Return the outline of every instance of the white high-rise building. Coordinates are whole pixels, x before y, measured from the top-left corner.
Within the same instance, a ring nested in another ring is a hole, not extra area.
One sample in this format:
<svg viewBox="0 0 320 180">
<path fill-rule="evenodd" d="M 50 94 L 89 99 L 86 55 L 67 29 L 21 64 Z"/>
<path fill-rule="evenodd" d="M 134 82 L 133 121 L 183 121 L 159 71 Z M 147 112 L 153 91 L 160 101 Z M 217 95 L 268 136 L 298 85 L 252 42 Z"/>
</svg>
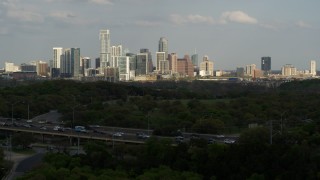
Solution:
<svg viewBox="0 0 320 180">
<path fill-rule="evenodd" d="M 316 76 L 316 61 L 315 60 L 311 60 L 310 63 L 310 73 L 312 76 Z"/>
<path fill-rule="evenodd" d="M 168 58 L 168 41 L 165 37 L 161 37 L 159 41 L 158 52 L 165 52 L 165 58 L 166 58 L 165 60 L 169 59 Z"/>
<path fill-rule="evenodd" d="M 51 68 L 60 68 L 61 58 L 62 53 L 63 55 L 63 48 L 61 47 L 54 47 L 53 50 L 53 67 Z"/>
<path fill-rule="evenodd" d="M 297 70 L 294 66 L 290 64 L 287 64 L 283 66 L 281 70 L 282 71 L 282 75 L 285 76 L 293 76 L 297 75 Z"/>
<path fill-rule="evenodd" d="M 20 71 L 19 66 L 14 65 L 14 63 L 10 62 L 5 62 L 5 72 L 15 72 Z"/>
<path fill-rule="evenodd" d="M 256 65 L 254 64 L 250 64 L 252 65 L 246 65 L 245 75 L 246 74 L 248 76 L 254 77 L 254 72 L 256 69 Z"/>
<path fill-rule="evenodd" d="M 203 62 L 200 63 L 200 67 L 199 72 L 200 76 L 213 76 L 214 74 L 214 63 L 211 61 L 210 61 L 208 56 L 204 56 L 203 58 Z"/>
<path fill-rule="evenodd" d="M 160 65 L 161 61 L 165 61 L 166 59 L 165 52 L 156 52 L 156 70 L 161 71 L 161 66 Z"/>
<path fill-rule="evenodd" d="M 117 45 L 119 46 L 112 46 L 111 49 L 112 49 L 111 52 L 111 56 L 122 56 L 123 54 L 123 50 L 122 45 Z"/>
<path fill-rule="evenodd" d="M 100 68 L 102 69 L 106 67 L 110 66 L 110 62 L 109 62 L 111 58 L 110 41 L 110 31 L 108 30 L 100 30 L 99 41 L 100 39 Z M 102 70 L 101 72 L 103 72 Z"/>
</svg>

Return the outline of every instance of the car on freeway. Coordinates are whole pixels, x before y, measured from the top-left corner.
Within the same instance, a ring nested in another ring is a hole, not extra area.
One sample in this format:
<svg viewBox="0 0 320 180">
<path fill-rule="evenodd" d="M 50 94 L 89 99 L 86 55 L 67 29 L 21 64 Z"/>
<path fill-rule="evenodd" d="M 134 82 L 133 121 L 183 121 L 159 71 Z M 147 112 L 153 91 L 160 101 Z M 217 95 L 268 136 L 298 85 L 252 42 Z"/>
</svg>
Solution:
<svg viewBox="0 0 320 180">
<path fill-rule="evenodd" d="M 200 139 L 200 138 L 199 134 L 191 134 L 190 139 Z"/>
<path fill-rule="evenodd" d="M 213 138 L 209 138 L 208 140 L 208 144 L 214 144 L 218 142 Z"/>
<path fill-rule="evenodd" d="M 138 139 L 146 139 L 150 138 L 150 136 L 142 132 L 137 132 L 136 135 Z"/>
<path fill-rule="evenodd" d="M 43 126 L 39 128 L 42 130 L 47 130 L 47 127 Z"/>
<path fill-rule="evenodd" d="M 224 142 L 226 144 L 232 144 L 236 142 L 234 139 L 225 139 Z"/>
<path fill-rule="evenodd" d="M 221 134 L 220 135 L 216 135 L 217 138 L 224 138 L 225 136 Z"/>
<path fill-rule="evenodd" d="M 115 137 L 122 137 L 123 133 L 119 132 L 117 132 L 112 135 Z"/>
<path fill-rule="evenodd" d="M 175 138 L 175 142 L 180 143 L 182 143 L 184 141 L 184 137 L 182 136 L 176 136 Z"/>
</svg>

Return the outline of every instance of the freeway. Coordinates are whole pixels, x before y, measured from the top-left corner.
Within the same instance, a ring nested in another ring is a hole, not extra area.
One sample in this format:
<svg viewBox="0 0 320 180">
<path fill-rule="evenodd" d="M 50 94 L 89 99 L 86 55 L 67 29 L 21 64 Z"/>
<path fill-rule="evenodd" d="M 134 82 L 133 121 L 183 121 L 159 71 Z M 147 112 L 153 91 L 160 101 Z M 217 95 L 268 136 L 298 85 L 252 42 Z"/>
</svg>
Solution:
<svg viewBox="0 0 320 180">
<path fill-rule="evenodd" d="M 55 136 L 59 136 L 71 138 L 89 139 L 100 140 L 117 142 L 121 142 L 139 144 L 143 143 L 145 142 L 141 139 L 137 139 L 135 135 L 131 135 L 129 134 L 123 135 L 120 137 L 116 137 L 109 134 L 93 133 L 95 132 L 89 131 L 86 133 L 76 132 L 72 130 L 61 131 L 47 130 L 43 130 L 35 128 L 20 127 L 0 126 L 0 130 L 2 130 L 14 132 L 24 132 L 36 134 L 46 135 Z"/>
<path fill-rule="evenodd" d="M 48 123 L 41 121 L 32 121 L 32 122 L 25 120 L 16 120 L 12 121 L 7 119 L 0 120 L 0 130 L 14 132 L 25 132 L 35 134 L 39 134 L 45 136 L 52 136 L 72 138 L 85 139 L 101 140 L 109 142 L 116 142 L 129 143 L 140 144 L 145 143 L 145 140 L 153 134 L 153 130 L 113 127 L 94 125 L 89 125 L 87 130 L 85 132 L 77 132 L 70 128 L 65 128 L 57 123 L 52 122 Z M 183 142 L 187 142 L 194 138 L 199 139 L 203 139 L 212 141 L 220 143 L 225 143 L 225 140 L 234 140 L 238 139 L 239 135 L 224 135 L 204 134 L 200 134 L 188 133 L 184 132 L 180 135 L 184 138 L 171 137 L 155 136 L 153 137 L 160 138 L 166 138 L 170 139 L 175 143 L 181 143 L 183 138 Z M 58 129 L 54 128 L 58 126 L 60 127 Z M 138 137 L 137 134 L 143 135 Z"/>
</svg>

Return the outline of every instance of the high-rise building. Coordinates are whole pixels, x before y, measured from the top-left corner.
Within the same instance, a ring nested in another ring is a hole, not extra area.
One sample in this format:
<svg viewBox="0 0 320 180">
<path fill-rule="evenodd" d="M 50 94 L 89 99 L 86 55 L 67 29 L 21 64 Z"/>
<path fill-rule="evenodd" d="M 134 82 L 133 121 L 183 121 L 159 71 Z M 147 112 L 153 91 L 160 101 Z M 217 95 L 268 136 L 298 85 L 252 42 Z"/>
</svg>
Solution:
<svg viewBox="0 0 320 180">
<path fill-rule="evenodd" d="M 100 44 L 100 68 L 104 68 L 110 66 L 110 62 L 109 62 L 111 58 L 110 41 L 110 31 L 108 30 L 100 30 L 100 36 L 99 34 Z M 101 72 L 103 72 L 102 70 Z"/>
<path fill-rule="evenodd" d="M 161 62 L 166 60 L 166 56 L 165 52 L 156 52 L 156 69 L 157 71 L 161 71 L 161 65 L 160 67 Z"/>
<path fill-rule="evenodd" d="M 61 58 L 62 53 L 63 55 L 63 48 L 61 47 L 54 47 L 53 50 L 53 66 L 50 67 L 53 68 L 60 68 Z"/>
<path fill-rule="evenodd" d="M 5 72 L 15 72 L 20 71 L 20 67 L 15 65 L 13 64 L 15 63 L 9 62 L 5 62 Z"/>
<path fill-rule="evenodd" d="M 297 75 L 297 70 L 294 66 L 290 64 L 287 64 L 283 66 L 281 70 L 282 70 L 282 75 L 285 76 L 292 76 Z"/>
<path fill-rule="evenodd" d="M 198 53 L 197 55 L 196 53 L 192 55 L 191 58 L 193 65 L 197 67 L 198 65 Z"/>
<path fill-rule="evenodd" d="M 183 59 L 178 59 L 177 62 L 177 72 L 182 76 L 193 77 L 194 75 L 193 70 L 194 68 L 190 58 L 189 55 L 185 55 Z"/>
<path fill-rule="evenodd" d="M 169 59 L 168 58 L 168 41 L 165 37 L 161 37 L 159 41 L 158 50 L 158 52 L 165 52 L 165 58 L 166 58 L 165 60 Z"/>
<path fill-rule="evenodd" d="M 312 76 L 316 76 L 316 61 L 315 60 L 311 60 L 310 63 L 310 73 Z"/>
<path fill-rule="evenodd" d="M 111 56 L 122 56 L 123 54 L 123 50 L 122 45 L 117 45 L 119 46 L 112 46 L 111 49 Z"/>
<path fill-rule="evenodd" d="M 20 65 L 21 71 L 22 72 L 36 72 L 37 68 L 36 69 L 36 65 L 23 63 L 23 64 Z"/>
<path fill-rule="evenodd" d="M 199 72 L 200 76 L 213 76 L 214 74 L 214 63 L 211 61 L 210 61 L 208 56 L 204 56 L 203 60 L 204 61 L 200 63 L 200 67 L 199 71 L 201 72 Z"/>
<path fill-rule="evenodd" d="M 91 68 L 91 58 L 89 57 L 82 57 L 81 60 L 80 67 L 81 71 L 80 73 L 85 76 L 86 70 Z"/>
<path fill-rule="evenodd" d="M 38 61 L 36 64 L 36 71 L 38 76 L 47 77 L 48 75 L 48 63 L 43 61 Z"/>
<path fill-rule="evenodd" d="M 256 65 L 254 64 L 250 64 L 252 65 L 247 65 L 246 67 L 246 71 L 245 71 L 247 76 L 255 77 L 254 76 L 254 72 L 256 68 Z"/>
<path fill-rule="evenodd" d="M 61 63 L 61 76 L 64 77 L 79 77 L 80 69 L 80 48 L 67 48 L 66 50 L 65 48 L 64 54 L 61 56 L 63 57 Z"/>
<path fill-rule="evenodd" d="M 95 61 L 95 68 L 98 69 L 100 68 L 100 58 L 96 58 Z"/>
<path fill-rule="evenodd" d="M 177 71 L 177 62 L 178 58 L 176 53 L 173 53 L 169 54 L 169 71 L 170 69 L 172 73 L 176 73 Z"/>
<path fill-rule="evenodd" d="M 122 81 L 126 81 L 130 80 L 130 57 L 128 56 L 119 56 L 118 60 L 119 76 L 119 80 Z"/>
<path fill-rule="evenodd" d="M 261 70 L 264 71 L 268 72 L 271 71 L 271 57 L 262 57 L 261 60 Z"/>
<path fill-rule="evenodd" d="M 236 72 L 236 76 L 239 77 L 244 77 L 244 68 L 242 67 L 237 67 Z"/>
<path fill-rule="evenodd" d="M 148 54 L 147 58 L 149 58 L 147 60 L 148 64 L 147 69 L 148 67 L 147 72 L 147 73 L 151 73 L 153 70 L 152 53 L 151 55 L 151 52 L 148 50 L 150 49 L 142 48 L 144 49 L 140 49 L 140 53 L 147 53 Z"/>
</svg>

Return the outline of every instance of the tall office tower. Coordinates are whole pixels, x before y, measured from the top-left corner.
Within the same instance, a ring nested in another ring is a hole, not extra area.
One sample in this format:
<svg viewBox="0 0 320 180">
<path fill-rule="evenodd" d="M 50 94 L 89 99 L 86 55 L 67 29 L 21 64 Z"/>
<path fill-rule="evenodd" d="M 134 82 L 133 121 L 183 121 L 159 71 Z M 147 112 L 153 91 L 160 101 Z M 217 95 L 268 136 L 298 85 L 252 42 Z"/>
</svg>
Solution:
<svg viewBox="0 0 320 180">
<path fill-rule="evenodd" d="M 147 53 L 148 54 L 147 59 L 147 64 L 148 62 L 147 69 L 147 73 L 149 73 L 153 72 L 153 68 L 152 55 L 150 51 L 148 50 L 150 49 L 145 49 L 147 48 L 143 49 L 140 49 L 140 53 Z"/>
<path fill-rule="evenodd" d="M 100 58 L 96 58 L 95 61 L 95 68 L 98 69 L 100 68 Z"/>
<path fill-rule="evenodd" d="M 236 72 L 236 76 L 239 77 L 244 77 L 244 68 L 242 67 L 237 67 Z"/>
<path fill-rule="evenodd" d="M 148 70 L 149 66 L 148 65 L 148 53 L 138 53 L 136 59 L 136 65 L 135 72 L 135 76 L 140 76 L 148 74 Z"/>
<path fill-rule="evenodd" d="M 123 50 L 122 45 L 117 45 L 119 46 L 112 46 L 111 49 L 111 56 L 123 56 Z"/>
<path fill-rule="evenodd" d="M 191 58 L 192 62 L 194 66 L 198 67 L 198 53 L 197 55 L 196 53 L 192 55 Z"/>
<path fill-rule="evenodd" d="M 38 76 L 47 77 L 48 75 L 48 63 L 43 61 L 38 61 L 36 64 L 36 71 Z"/>
<path fill-rule="evenodd" d="M 128 56 L 119 56 L 118 60 L 119 76 L 119 80 L 122 81 L 126 81 L 130 80 L 130 57 Z"/>
<path fill-rule="evenodd" d="M 283 66 L 281 70 L 282 70 L 282 75 L 285 76 L 290 76 L 297 75 L 297 70 L 294 66 L 290 64 L 287 64 Z"/>
<path fill-rule="evenodd" d="M 80 69 L 80 75 L 81 73 L 84 77 L 85 75 L 85 73 L 87 69 L 91 68 L 91 61 L 90 57 L 83 57 L 81 58 Z"/>
<path fill-rule="evenodd" d="M 310 72 L 312 76 L 316 76 L 316 61 L 315 60 L 311 60 L 310 63 Z"/>
<path fill-rule="evenodd" d="M 246 75 L 249 76 L 254 77 L 254 72 L 256 68 L 256 65 L 254 64 L 250 64 L 252 65 L 247 65 L 246 68 Z"/>
<path fill-rule="evenodd" d="M 62 53 L 63 55 L 63 48 L 61 47 L 54 47 L 53 50 L 53 66 L 50 68 L 60 68 L 61 58 Z"/>
<path fill-rule="evenodd" d="M 5 62 L 5 72 L 16 72 L 20 70 L 20 67 L 15 65 L 14 64 L 14 63 L 9 62 Z"/>
<path fill-rule="evenodd" d="M 214 63 L 211 61 L 210 61 L 208 56 L 204 56 L 203 60 L 204 61 L 200 63 L 200 70 L 199 68 L 200 72 L 199 71 L 200 75 L 201 76 L 213 76 L 214 74 Z"/>
<path fill-rule="evenodd" d="M 21 71 L 22 72 L 36 72 L 36 65 L 28 64 L 24 63 L 20 65 Z"/>
<path fill-rule="evenodd" d="M 165 52 L 156 52 L 156 69 L 157 71 L 161 71 L 160 65 L 161 61 L 165 61 L 166 59 L 165 54 L 166 56 Z"/>
<path fill-rule="evenodd" d="M 169 55 L 169 59 L 168 57 L 169 61 L 169 71 L 170 69 L 172 73 L 176 73 L 177 71 L 177 60 L 178 58 L 176 53 L 172 53 L 170 54 Z"/>
<path fill-rule="evenodd" d="M 166 58 L 165 60 L 169 59 L 168 58 L 168 42 L 166 38 L 165 37 L 161 37 L 159 41 L 158 50 L 158 52 L 165 52 L 165 58 Z"/>
<path fill-rule="evenodd" d="M 100 30 L 100 36 L 99 34 L 100 44 L 100 68 L 102 69 L 106 67 L 110 66 L 110 62 L 109 62 L 111 58 L 110 41 L 110 31 L 108 30 Z M 103 72 L 102 70 L 101 72 Z"/>
<path fill-rule="evenodd" d="M 183 59 L 178 59 L 177 62 L 177 72 L 182 76 L 193 77 L 194 75 L 193 70 L 194 68 L 190 58 L 189 55 L 185 55 Z"/>
<path fill-rule="evenodd" d="M 271 70 L 271 57 L 262 57 L 261 60 L 261 70 L 263 71 L 270 72 Z"/>
<path fill-rule="evenodd" d="M 80 69 L 80 48 L 69 48 L 65 49 L 61 63 L 61 76 L 64 77 L 79 77 Z"/>
</svg>

